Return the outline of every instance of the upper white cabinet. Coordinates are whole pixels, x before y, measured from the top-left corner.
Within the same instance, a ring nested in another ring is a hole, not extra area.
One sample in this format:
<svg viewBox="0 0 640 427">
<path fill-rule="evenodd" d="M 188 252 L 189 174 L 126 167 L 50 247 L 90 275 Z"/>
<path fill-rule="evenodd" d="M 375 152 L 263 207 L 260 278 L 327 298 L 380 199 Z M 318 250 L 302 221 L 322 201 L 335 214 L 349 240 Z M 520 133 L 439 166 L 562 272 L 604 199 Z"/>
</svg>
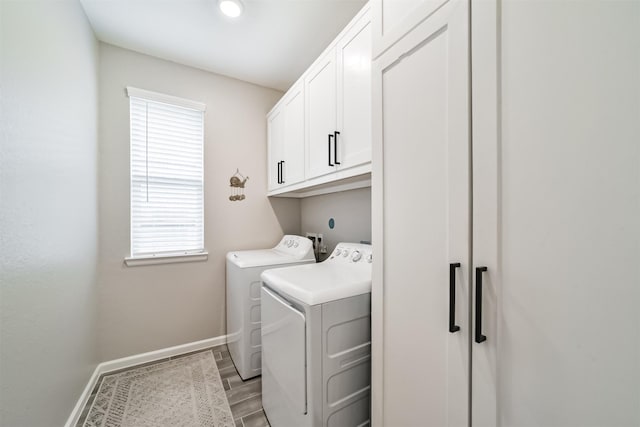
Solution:
<svg viewBox="0 0 640 427">
<path fill-rule="evenodd" d="M 372 238 L 374 245 L 372 296 L 372 426 L 494 427 L 499 426 L 640 426 L 640 206 L 640 54 L 640 2 L 547 2 L 512 0 L 449 0 L 409 31 L 400 31 L 373 64 L 373 126 Z"/>
<path fill-rule="evenodd" d="M 337 61 L 337 132 L 334 141 L 336 145 L 334 162 L 340 168 L 347 168 L 371 162 L 372 145 L 371 114 L 371 75 L 372 33 L 370 15 L 367 14 L 354 24 L 352 28 L 340 39 L 336 47 Z"/>
<path fill-rule="evenodd" d="M 370 18 L 368 12 L 350 23 L 345 32 L 338 40 L 335 47 L 321 57 L 310 69 L 305 78 L 305 83 L 307 98 L 307 133 L 308 153 L 306 178 L 314 178 L 371 161 L 371 54 L 372 38 Z"/>
<path fill-rule="evenodd" d="M 284 115 L 284 134 L 283 143 L 284 149 L 283 162 L 281 168 L 281 185 L 289 185 L 304 181 L 304 93 L 302 85 L 295 85 L 288 93 L 283 103 Z"/>
<path fill-rule="evenodd" d="M 269 195 L 285 195 L 291 197 L 302 197 L 370 185 L 371 157 L 371 84 L 372 32 L 369 5 L 365 6 L 303 75 L 268 115 L 268 123 L 275 119 L 275 131 L 269 131 L 269 176 L 270 182 Z M 293 91 L 300 92 L 300 99 L 304 99 L 303 116 L 298 115 L 300 106 L 296 99 L 295 117 L 299 118 L 298 123 L 287 126 L 289 114 L 285 114 L 282 134 L 280 140 L 285 152 L 289 150 L 296 153 L 295 159 L 278 153 L 279 140 L 277 112 L 283 109 L 286 100 L 291 98 Z M 303 133 L 303 139 L 298 138 L 299 132 Z M 304 154 L 301 162 L 299 152 Z M 295 134 L 295 138 L 286 135 Z M 296 173 L 291 175 L 294 167 Z"/>
<path fill-rule="evenodd" d="M 278 106 L 268 114 L 267 118 L 268 144 L 268 187 L 269 191 L 279 188 L 281 184 L 281 167 L 284 156 L 283 143 L 284 145 L 284 109 Z"/>
<path fill-rule="evenodd" d="M 279 188 L 298 183 L 304 181 L 304 94 L 302 84 L 297 84 L 289 90 L 275 109 L 271 111 L 267 117 L 269 146 L 268 147 L 268 158 L 269 190 L 275 190 Z"/>
<path fill-rule="evenodd" d="M 336 171 L 334 162 L 335 148 L 336 116 L 336 67 L 335 48 L 321 57 L 309 71 L 304 79 L 307 98 L 306 116 L 307 120 L 307 178 L 313 178 Z"/>
</svg>

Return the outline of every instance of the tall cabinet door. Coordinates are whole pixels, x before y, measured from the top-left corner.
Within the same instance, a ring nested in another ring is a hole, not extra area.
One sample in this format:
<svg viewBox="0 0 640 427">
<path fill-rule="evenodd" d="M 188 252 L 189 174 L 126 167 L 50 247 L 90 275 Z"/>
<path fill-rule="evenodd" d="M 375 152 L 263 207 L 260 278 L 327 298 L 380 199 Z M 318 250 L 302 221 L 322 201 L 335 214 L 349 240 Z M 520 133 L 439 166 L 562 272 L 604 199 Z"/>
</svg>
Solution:
<svg viewBox="0 0 640 427">
<path fill-rule="evenodd" d="M 317 177 L 335 171 L 334 154 L 334 133 L 336 129 L 336 61 L 335 52 L 333 48 L 312 67 L 305 78 L 307 136 L 307 179 Z"/>
<path fill-rule="evenodd" d="M 372 295 L 373 361 L 373 389 L 372 413 L 374 426 L 469 426 L 469 369 L 470 179 L 469 92 L 469 5 L 467 0 L 452 0 L 421 24 L 376 61 L 374 65 L 374 134 L 373 207 L 374 274 Z M 455 293 L 455 308 L 450 304 Z"/>
<path fill-rule="evenodd" d="M 429 16 L 448 0 L 372 0 L 371 3 L 374 11 L 372 20 L 373 28 L 373 56 L 377 57 L 415 27 L 423 20 Z"/>
<path fill-rule="evenodd" d="M 485 342 L 473 344 L 472 415 L 473 426 L 640 426 L 640 142 L 640 2 L 533 2 L 505 0 L 500 5 L 500 103 L 500 131 L 495 134 L 498 145 L 481 135 L 494 132 L 487 127 L 475 129 L 497 105 L 486 90 L 497 81 L 490 72 L 476 73 L 493 65 L 473 62 L 474 105 L 484 99 L 474 111 L 473 165 L 474 211 L 474 265 L 489 267 L 483 274 L 482 311 Z M 477 45 L 475 32 L 473 51 L 488 52 Z M 479 28 L 480 22 L 474 19 L 473 28 Z"/>
<path fill-rule="evenodd" d="M 282 179 L 284 185 L 294 184 L 304 180 L 304 149 L 305 145 L 304 140 L 305 137 L 304 132 L 305 128 L 304 115 L 304 88 L 302 84 L 299 84 L 288 91 L 287 96 L 283 103 L 284 115 L 283 158 L 284 162 L 282 168 Z"/>
<path fill-rule="evenodd" d="M 339 168 L 345 168 L 371 162 L 371 36 L 371 29 L 370 16 L 367 12 L 338 42 L 336 49 L 338 74 L 337 79 L 337 128 L 340 132 L 337 136 L 335 160 L 340 163 Z"/>
<path fill-rule="evenodd" d="M 481 52 L 472 56 L 472 152 L 473 172 L 472 259 L 473 263 L 471 291 L 472 295 L 471 386 L 471 418 L 473 427 L 520 426 L 520 423 L 502 424 L 498 423 L 497 371 L 498 367 L 498 305 L 501 301 L 499 258 L 499 224 L 498 205 L 499 201 L 498 108 L 498 5 L 499 0 L 484 0 L 473 4 L 471 13 L 472 27 L 471 47 L 473 53 Z M 554 426 L 559 424 L 552 423 L 539 426 Z"/>
</svg>

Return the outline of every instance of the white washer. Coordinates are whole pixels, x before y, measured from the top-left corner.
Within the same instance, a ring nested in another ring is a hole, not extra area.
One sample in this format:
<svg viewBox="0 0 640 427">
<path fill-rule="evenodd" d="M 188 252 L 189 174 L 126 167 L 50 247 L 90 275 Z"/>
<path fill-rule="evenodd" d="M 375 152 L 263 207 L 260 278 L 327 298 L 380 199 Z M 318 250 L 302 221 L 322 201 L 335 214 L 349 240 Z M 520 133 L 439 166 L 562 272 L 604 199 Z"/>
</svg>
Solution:
<svg viewBox="0 0 640 427">
<path fill-rule="evenodd" d="M 231 357 L 239 374 L 244 380 L 261 374 L 261 356 L 260 275 L 265 269 L 299 264 L 316 263 L 311 240 L 304 237 L 292 235 L 285 235 L 278 245 L 271 249 L 240 251 L 227 252 L 226 275 L 227 333 L 227 343 Z"/>
<path fill-rule="evenodd" d="M 264 410 L 272 427 L 343 427 L 369 425 L 370 413 L 370 301 L 372 261 L 370 245 L 347 243 L 340 243 L 329 258 L 322 263 L 263 271 L 262 276 L 262 398 Z"/>
</svg>

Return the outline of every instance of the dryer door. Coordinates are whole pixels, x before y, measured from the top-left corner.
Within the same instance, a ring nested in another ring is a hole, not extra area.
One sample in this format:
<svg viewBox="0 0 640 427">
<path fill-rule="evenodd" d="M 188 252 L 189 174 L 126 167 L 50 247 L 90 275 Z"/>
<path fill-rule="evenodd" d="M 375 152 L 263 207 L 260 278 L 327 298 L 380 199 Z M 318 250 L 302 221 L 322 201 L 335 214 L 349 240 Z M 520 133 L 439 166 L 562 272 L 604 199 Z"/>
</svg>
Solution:
<svg viewBox="0 0 640 427">
<path fill-rule="evenodd" d="M 306 344 L 305 317 L 303 313 L 295 308 L 288 302 L 271 290 L 262 286 L 262 337 L 263 405 L 269 419 L 274 425 L 278 425 L 277 419 L 292 421 L 307 412 L 306 379 Z M 291 424 L 285 421 L 284 425 Z"/>
</svg>

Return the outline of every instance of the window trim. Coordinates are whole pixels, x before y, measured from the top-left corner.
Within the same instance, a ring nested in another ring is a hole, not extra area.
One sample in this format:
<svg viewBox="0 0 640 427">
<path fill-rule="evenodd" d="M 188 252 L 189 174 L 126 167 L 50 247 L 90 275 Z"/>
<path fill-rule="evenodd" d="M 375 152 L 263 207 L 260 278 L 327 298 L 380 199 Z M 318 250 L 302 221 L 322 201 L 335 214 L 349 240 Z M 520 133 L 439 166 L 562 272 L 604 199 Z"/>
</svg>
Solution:
<svg viewBox="0 0 640 427">
<path fill-rule="evenodd" d="M 206 111 L 206 105 L 203 103 L 187 99 L 165 94 L 127 86 L 126 91 L 128 97 L 134 97 L 156 102 L 164 103 L 199 111 Z"/>
<path fill-rule="evenodd" d="M 208 251 L 205 251 L 197 253 L 178 254 L 149 255 L 133 257 L 125 257 L 124 262 L 127 267 L 177 263 L 195 262 L 208 260 Z"/>
</svg>

